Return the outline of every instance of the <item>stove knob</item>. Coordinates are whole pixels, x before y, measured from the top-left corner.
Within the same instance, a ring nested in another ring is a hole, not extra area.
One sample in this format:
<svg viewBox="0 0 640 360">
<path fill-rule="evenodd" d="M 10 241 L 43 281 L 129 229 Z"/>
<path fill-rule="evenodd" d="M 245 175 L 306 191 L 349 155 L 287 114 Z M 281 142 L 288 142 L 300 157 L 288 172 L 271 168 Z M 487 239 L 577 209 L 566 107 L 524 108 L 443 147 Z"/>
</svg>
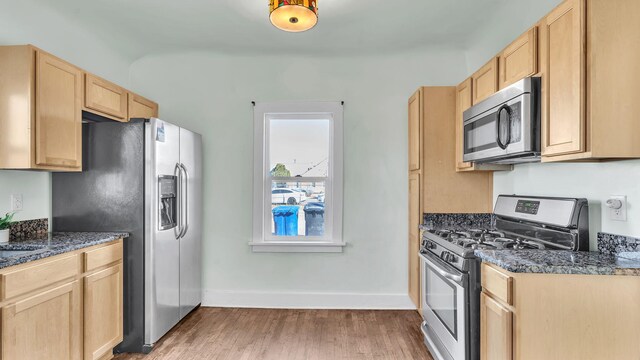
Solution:
<svg viewBox="0 0 640 360">
<path fill-rule="evenodd" d="M 430 241 L 428 241 L 427 244 L 426 243 L 428 249 L 435 249 L 437 246 L 434 242 Z"/>
<path fill-rule="evenodd" d="M 445 253 L 444 256 L 444 260 L 447 262 L 455 262 L 456 260 L 456 256 L 454 254 L 450 253 Z"/>
</svg>

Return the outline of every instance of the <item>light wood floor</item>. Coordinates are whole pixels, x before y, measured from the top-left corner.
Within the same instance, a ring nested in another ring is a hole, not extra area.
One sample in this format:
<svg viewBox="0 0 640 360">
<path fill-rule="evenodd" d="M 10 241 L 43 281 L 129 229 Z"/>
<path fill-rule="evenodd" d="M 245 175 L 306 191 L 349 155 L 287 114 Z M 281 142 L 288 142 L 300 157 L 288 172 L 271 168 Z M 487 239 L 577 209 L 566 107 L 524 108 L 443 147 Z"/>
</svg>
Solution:
<svg viewBox="0 0 640 360">
<path fill-rule="evenodd" d="M 426 349 L 419 327 L 421 320 L 416 311 L 388 311 L 308 310 L 244 309 L 226 308 L 200 308 L 190 315 L 160 341 L 150 355 L 119 354 L 114 358 L 120 360 L 138 359 L 153 360 L 157 359 L 196 360 L 202 359 L 255 360 L 272 360 L 395 359 L 416 359 L 433 360 Z"/>
</svg>

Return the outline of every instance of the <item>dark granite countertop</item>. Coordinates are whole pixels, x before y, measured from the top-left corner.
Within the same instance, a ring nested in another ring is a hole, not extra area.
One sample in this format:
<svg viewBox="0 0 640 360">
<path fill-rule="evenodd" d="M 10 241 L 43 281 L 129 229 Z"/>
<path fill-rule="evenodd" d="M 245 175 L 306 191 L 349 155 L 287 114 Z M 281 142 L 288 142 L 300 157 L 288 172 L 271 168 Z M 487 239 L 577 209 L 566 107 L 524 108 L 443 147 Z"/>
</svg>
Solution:
<svg viewBox="0 0 640 360">
<path fill-rule="evenodd" d="M 34 238 L 0 244 L 0 269 L 37 260 L 108 242 L 121 238 L 129 237 L 128 233 L 116 232 L 64 232 L 62 233 L 48 233 Z"/>
<path fill-rule="evenodd" d="M 508 271 L 516 273 L 574 274 L 601 275 L 629 275 L 640 276 L 640 252 L 624 252 L 613 255 L 596 252 L 580 252 L 557 250 L 475 250 L 475 255 L 484 261 L 498 266 Z"/>
</svg>

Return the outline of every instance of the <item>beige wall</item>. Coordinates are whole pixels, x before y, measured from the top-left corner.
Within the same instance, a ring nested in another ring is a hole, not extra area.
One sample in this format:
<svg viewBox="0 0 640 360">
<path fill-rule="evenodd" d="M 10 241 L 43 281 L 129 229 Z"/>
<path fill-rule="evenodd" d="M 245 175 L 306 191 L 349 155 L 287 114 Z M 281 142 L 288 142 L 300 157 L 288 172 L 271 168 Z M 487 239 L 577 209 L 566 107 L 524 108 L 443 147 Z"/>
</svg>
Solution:
<svg viewBox="0 0 640 360">
<path fill-rule="evenodd" d="M 124 86 L 128 86 L 128 69 L 131 61 L 123 57 L 116 51 L 105 45 L 97 35 L 91 33 L 90 29 L 81 28 L 74 24 L 73 19 L 64 18 L 47 8 L 34 3 L 30 0 L 20 0 L 18 1 L 3 1 L 0 12 L 0 45 L 33 44 L 79 66 Z M 0 215 L 10 210 L 10 194 L 23 194 L 24 210 L 15 215 L 16 220 L 50 217 L 51 211 L 50 174 L 45 172 L 8 171 L 0 169 Z M 0 154 L 1 157 L 9 154 Z"/>
<path fill-rule="evenodd" d="M 204 271 L 205 305 L 251 305 L 294 306 L 299 302 L 312 306 L 318 303 L 325 306 L 353 306 L 354 302 L 376 307 L 411 307 L 407 295 L 407 99 L 420 85 L 450 85 L 465 72 L 464 55 L 459 51 L 424 51 L 392 55 L 355 57 L 239 56 L 200 52 L 148 56 L 136 62 L 131 69 L 131 82 L 162 104 L 164 118 L 202 134 L 204 141 L 204 235 Z M 343 254 L 253 254 L 249 247 L 252 225 L 253 118 L 251 100 L 260 101 L 299 100 L 344 100 L 344 240 L 349 243 Z"/>
</svg>

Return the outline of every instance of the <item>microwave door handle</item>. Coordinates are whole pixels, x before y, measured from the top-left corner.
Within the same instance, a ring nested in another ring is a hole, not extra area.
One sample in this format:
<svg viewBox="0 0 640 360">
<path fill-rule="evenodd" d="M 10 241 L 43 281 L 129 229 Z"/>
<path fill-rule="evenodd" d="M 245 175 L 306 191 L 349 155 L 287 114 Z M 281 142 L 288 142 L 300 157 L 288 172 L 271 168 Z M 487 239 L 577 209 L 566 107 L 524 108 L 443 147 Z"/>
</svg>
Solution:
<svg viewBox="0 0 640 360">
<path fill-rule="evenodd" d="M 504 150 L 506 149 L 511 140 L 511 108 L 505 104 L 500 107 L 497 112 L 496 119 L 496 142 L 499 147 Z M 507 114 L 507 139 L 503 143 L 500 135 L 501 131 L 501 113 L 506 110 Z"/>
</svg>

